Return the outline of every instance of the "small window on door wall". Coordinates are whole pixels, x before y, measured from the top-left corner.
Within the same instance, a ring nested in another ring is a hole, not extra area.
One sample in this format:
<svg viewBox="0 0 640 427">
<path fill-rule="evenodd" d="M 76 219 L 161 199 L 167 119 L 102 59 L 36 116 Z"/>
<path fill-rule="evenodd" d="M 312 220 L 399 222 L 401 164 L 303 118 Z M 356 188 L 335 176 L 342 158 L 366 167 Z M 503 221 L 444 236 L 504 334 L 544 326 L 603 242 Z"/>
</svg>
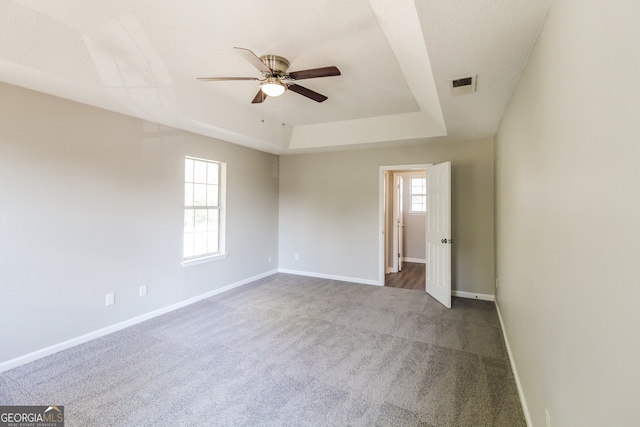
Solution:
<svg viewBox="0 0 640 427">
<path fill-rule="evenodd" d="M 225 190 L 225 163 L 187 157 L 185 161 L 185 192 L 184 215 L 183 256 L 184 261 L 213 257 L 224 254 Z"/>
<path fill-rule="evenodd" d="M 410 184 L 411 196 L 410 213 L 426 213 L 426 178 L 422 177 L 411 177 Z"/>
</svg>

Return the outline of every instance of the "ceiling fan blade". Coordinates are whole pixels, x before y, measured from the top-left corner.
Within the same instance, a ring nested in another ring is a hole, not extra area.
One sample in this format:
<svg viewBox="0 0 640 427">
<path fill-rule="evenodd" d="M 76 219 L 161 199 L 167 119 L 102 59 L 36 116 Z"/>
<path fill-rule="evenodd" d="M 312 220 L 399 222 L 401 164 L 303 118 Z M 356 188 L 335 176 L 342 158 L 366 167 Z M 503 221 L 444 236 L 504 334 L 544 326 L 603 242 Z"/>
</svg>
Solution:
<svg viewBox="0 0 640 427">
<path fill-rule="evenodd" d="M 252 104 L 261 103 L 267 98 L 267 95 L 260 89 L 252 101 Z"/>
<path fill-rule="evenodd" d="M 289 76 L 294 79 L 297 80 L 322 77 L 335 76 L 341 75 L 341 73 L 337 67 L 333 66 L 319 68 L 297 71 L 289 73 Z"/>
<path fill-rule="evenodd" d="M 233 48 L 255 67 L 261 72 L 270 74 L 271 71 L 251 50 L 243 48 L 235 47 Z"/>
<path fill-rule="evenodd" d="M 260 79 L 252 77 L 208 77 L 204 78 L 197 78 L 197 80 L 202 81 L 243 81 L 247 80 L 252 81 L 260 80 Z"/>
<path fill-rule="evenodd" d="M 299 94 L 309 98 L 317 102 L 322 102 L 328 99 L 327 97 L 323 95 L 311 90 L 299 85 L 295 84 L 288 85 L 288 89 Z"/>
</svg>

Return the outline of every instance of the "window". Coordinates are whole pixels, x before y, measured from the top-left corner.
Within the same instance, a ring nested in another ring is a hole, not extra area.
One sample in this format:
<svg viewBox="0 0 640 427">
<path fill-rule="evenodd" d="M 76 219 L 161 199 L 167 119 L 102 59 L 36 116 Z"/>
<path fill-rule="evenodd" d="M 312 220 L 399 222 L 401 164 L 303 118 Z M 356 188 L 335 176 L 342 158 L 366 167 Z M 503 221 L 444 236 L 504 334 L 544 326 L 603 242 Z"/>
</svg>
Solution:
<svg viewBox="0 0 640 427">
<path fill-rule="evenodd" d="M 410 184 L 411 196 L 411 200 L 410 213 L 426 213 L 426 177 L 411 177 Z"/>
<path fill-rule="evenodd" d="M 225 180 L 226 166 L 224 163 L 185 157 L 184 220 L 183 253 L 184 266 L 193 261 L 211 260 L 224 257 L 225 193 Z"/>
</svg>

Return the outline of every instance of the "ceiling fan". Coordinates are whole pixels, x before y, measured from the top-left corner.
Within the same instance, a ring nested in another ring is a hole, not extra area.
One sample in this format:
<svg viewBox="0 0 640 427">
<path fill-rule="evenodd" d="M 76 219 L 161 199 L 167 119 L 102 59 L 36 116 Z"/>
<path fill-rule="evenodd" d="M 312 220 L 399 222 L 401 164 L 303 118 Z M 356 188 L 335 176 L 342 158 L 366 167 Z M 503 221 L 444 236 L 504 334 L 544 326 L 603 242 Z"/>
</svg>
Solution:
<svg viewBox="0 0 640 427">
<path fill-rule="evenodd" d="M 321 94 L 294 83 L 298 80 L 341 75 L 337 67 L 333 66 L 290 72 L 287 71 L 290 64 L 287 59 L 276 55 L 266 55 L 259 57 L 248 49 L 235 47 L 234 49 L 262 73 L 262 78 L 250 77 L 210 77 L 198 78 L 199 81 L 222 81 L 245 80 L 260 81 L 260 89 L 252 101 L 252 103 L 261 103 L 269 96 L 275 97 L 284 93 L 287 89 L 311 99 L 317 102 L 323 102 L 328 98 Z"/>
</svg>

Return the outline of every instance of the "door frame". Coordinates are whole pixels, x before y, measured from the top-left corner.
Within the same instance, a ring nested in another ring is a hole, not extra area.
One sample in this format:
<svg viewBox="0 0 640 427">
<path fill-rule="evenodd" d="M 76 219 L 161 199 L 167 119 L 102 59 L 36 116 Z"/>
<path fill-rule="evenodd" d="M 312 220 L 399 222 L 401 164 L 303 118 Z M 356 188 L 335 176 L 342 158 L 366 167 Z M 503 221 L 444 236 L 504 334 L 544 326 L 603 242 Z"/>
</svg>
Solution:
<svg viewBox="0 0 640 427">
<path fill-rule="evenodd" d="M 391 223 L 392 225 L 392 266 L 391 268 L 393 273 L 400 272 L 402 268 L 403 244 L 403 235 L 402 231 L 403 223 L 403 211 L 404 206 L 403 193 L 404 177 L 398 173 L 392 174 L 393 178 L 392 193 L 390 196 L 393 197 L 393 210 Z M 385 225 L 389 224 L 388 218 Z M 389 205 L 388 201 L 384 204 Z M 388 256 L 384 258 L 388 260 Z"/>
<path fill-rule="evenodd" d="M 386 244 L 385 231 L 386 227 L 385 222 L 386 218 L 385 211 L 386 196 L 385 179 L 385 172 L 392 171 L 426 170 L 427 167 L 434 165 L 431 163 L 424 163 L 420 164 L 388 165 L 379 167 L 379 252 L 379 273 L 378 284 L 383 287 L 385 282 L 386 264 L 385 256 L 386 252 Z"/>
</svg>

